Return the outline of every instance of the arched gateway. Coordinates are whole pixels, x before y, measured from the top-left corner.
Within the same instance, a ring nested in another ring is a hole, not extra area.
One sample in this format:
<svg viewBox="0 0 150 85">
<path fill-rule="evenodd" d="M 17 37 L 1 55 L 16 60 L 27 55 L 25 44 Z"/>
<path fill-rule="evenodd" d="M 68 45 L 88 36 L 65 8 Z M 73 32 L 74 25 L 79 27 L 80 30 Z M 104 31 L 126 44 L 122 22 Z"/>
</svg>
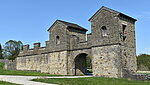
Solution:
<svg viewBox="0 0 150 85">
<path fill-rule="evenodd" d="M 85 53 L 82 53 L 78 54 L 75 58 L 73 63 L 73 67 L 74 75 L 88 75 L 89 71 L 88 69 L 90 69 L 90 72 L 92 70 L 91 65 L 92 67 L 92 62 L 91 64 L 92 59 L 88 56 L 89 55 Z"/>
</svg>

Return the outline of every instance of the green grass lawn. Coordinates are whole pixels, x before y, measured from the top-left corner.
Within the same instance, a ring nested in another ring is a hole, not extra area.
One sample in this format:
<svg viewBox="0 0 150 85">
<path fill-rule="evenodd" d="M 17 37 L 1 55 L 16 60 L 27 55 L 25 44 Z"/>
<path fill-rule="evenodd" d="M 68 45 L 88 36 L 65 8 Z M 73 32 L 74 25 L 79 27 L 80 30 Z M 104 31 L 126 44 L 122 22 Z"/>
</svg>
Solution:
<svg viewBox="0 0 150 85">
<path fill-rule="evenodd" d="M 0 85 L 21 85 L 19 84 L 15 84 L 3 81 L 0 81 Z"/>
<path fill-rule="evenodd" d="M 145 82 L 139 81 L 133 81 L 125 79 L 108 78 L 96 77 L 93 77 L 89 78 L 72 78 L 74 79 L 70 78 L 60 78 L 46 79 L 33 79 L 33 81 L 43 82 L 48 83 L 54 84 L 65 85 L 150 85 L 150 82 L 143 81 Z"/>
<path fill-rule="evenodd" d="M 0 75 L 16 75 L 29 76 L 62 76 L 60 75 L 52 75 L 45 73 L 36 72 L 28 71 L 24 71 L 10 70 L 5 70 L 4 67 L 4 63 L 0 63 Z"/>
</svg>

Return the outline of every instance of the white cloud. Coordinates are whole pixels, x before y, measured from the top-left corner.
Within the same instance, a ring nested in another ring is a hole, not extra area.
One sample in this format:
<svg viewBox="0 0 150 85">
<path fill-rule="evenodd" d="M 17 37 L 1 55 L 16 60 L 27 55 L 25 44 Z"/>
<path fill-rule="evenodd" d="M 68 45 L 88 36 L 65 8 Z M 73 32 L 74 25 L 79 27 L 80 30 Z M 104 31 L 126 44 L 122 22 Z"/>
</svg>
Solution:
<svg viewBox="0 0 150 85">
<path fill-rule="evenodd" d="M 144 50 L 150 50 L 150 48 L 144 48 Z"/>
</svg>

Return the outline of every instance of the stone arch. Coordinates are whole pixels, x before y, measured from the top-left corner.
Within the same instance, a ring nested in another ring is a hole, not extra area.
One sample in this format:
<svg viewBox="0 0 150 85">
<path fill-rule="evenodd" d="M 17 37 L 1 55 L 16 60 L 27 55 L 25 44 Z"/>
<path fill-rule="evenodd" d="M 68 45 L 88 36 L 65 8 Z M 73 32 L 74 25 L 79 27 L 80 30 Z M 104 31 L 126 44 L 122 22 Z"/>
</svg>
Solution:
<svg viewBox="0 0 150 85">
<path fill-rule="evenodd" d="M 73 64 L 73 66 L 74 70 L 73 68 L 74 73 L 73 71 L 74 75 L 87 75 L 87 69 L 86 65 L 87 59 L 86 61 L 88 54 L 86 53 L 79 53 L 79 54 L 75 56 Z"/>
</svg>

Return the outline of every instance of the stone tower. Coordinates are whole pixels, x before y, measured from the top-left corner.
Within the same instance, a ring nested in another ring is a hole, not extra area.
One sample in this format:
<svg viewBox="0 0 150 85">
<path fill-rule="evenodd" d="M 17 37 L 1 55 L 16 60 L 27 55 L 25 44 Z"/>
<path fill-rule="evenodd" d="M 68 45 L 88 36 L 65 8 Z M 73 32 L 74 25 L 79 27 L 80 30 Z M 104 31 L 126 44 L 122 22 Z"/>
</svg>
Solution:
<svg viewBox="0 0 150 85">
<path fill-rule="evenodd" d="M 137 20 L 121 13 L 108 8 L 103 6 L 103 7 L 94 14 L 89 20 L 91 22 L 92 40 L 92 47 L 93 63 L 93 67 L 95 75 L 102 75 L 107 76 L 105 75 L 112 76 L 119 76 L 124 77 L 122 76 L 127 76 L 127 74 L 135 72 L 137 68 L 136 57 L 135 35 L 135 21 L 137 21 Z"/>
</svg>

